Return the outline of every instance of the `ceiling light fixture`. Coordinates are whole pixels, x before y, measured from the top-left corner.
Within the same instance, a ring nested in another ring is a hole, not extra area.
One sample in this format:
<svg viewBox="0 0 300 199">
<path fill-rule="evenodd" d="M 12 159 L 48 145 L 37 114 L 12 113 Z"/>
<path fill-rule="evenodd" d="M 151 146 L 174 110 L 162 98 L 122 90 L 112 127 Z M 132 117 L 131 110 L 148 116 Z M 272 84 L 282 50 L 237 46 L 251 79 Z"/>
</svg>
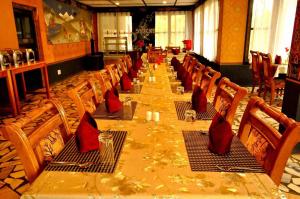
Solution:
<svg viewBox="0 0 300 199">
<path fill-rule="evenodd" d="M 166 1 L 161 2 L 164 4 L 165 4 L 168 2 Z"/>
<path fill-rule="evenodd" d="M 119 2 L 115 2 L 116 6 L 117 5 L 121 4 Z"/>
</svg>

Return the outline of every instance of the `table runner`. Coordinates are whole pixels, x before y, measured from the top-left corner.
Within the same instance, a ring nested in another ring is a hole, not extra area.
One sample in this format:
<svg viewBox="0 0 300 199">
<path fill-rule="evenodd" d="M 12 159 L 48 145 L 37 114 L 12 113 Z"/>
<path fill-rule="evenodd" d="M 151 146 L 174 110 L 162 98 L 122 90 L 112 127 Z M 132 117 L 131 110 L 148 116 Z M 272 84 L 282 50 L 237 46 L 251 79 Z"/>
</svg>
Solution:
<svg viewBox="0 0 300 199">
<path fill-rule="evenodd" d="M 175 105 L 178 119 L 180 120 L 184 120 L 185 118 L 185 111 L 187 110 L 191 110 L 192 108 L 192 103 L 187 101 L 174 101 Z M 217 112 L 211 103 L 208 102 L 207 105 L 207 112 L 201 113 L 197 113 L 197 119 L 200 120 L 212 120 L 215 115 Z"/>
<path fill-rule="evenodd" d="M 183 135 L 188 156 L 190 165 L 192 171 L 207 171 L 220 172 L 221 170 L 217 166 L 217 165 L 223 168 L 227 169 L 231 167 L 245 167 L 257 170 L 255 171 L 250 171 L 253 173 L 263 173 L 264 171 L 262 167 L 257 162 L 255 158 L 250 154 L 246 148 L 235 135 L 232 141 L 231 148 L 230 152 L 225 155 L 217 155 L 209 151 L 208 148 L 209 136 L 208 138 L 207 132 L 201 131 L 183 131 Z M 228 172 L 247 172 L 247 171 L 239 169 L 232 169 Z"/>
<path fill-rule="evenodd" d="M 114 160 L 113 164 L 107 164 L 101 163 L 100 155 L 98 150 L 85 153 L 80 153 L 77 148 L 76 143 L 75 136 L 72 137 L 65 146 L 63 150 L 59 154 L 53 161 L 56 162 L 62 161 L 65 162 L 75 162 L 79 163 L 92 162 L 96 164 L 86 168 L 81 168 L 77 166 L 61 165 L 51 165 L 51 163 L 46 166 L 45 170 L 50 171 L 61 171 L 84 172 L 88 172 L 109 173 L 113 173 L 118 161 L 127 133 L 126 131 L 111 131 L 113 136 L 114 156 Z"/>
<path fill-rule="evenodd" d="M 105 102 L 100 103 L 96 110 L 93 114 L 93 117 L 96 119 L 114 120 L 132 120 L 134 114 L 136 109 L 137 103 L 136 101 L 132 101 L 132 106 L 131 104 L 132 110 L 132 117 L 130 119 L 126 118 L 124 118 L 123 111 L 123 109 L 115 113 L 108 113 L 106 109 Z"/>
</svg>

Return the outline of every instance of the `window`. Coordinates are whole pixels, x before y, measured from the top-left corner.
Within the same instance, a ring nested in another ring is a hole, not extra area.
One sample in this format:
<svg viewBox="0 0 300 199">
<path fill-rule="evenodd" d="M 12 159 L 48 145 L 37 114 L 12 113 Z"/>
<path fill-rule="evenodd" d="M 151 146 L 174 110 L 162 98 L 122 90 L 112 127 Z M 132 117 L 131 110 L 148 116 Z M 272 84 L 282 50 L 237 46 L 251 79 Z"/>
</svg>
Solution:
<svg viewBox="0 0 300 199">
<path fill-rule="evenodd" d="M 190 27 L 191 17 L 191 12 L 156 12 L 155 15 L 155 46 L 160 46 L 164 48 L 167 46 L 179 46 L 183 47 L 183 40 L 191 38 L 190 34 L 190 30 L 188 31 Z"/>
<path fill-rule="evenodd" d="M 219 1 L 217 0 L 208 0 L 202 5 L 195 9 L 194 22 L 194 51 L 197 53 L 201 54 L 208 59 L 212 61 L 216 60 L 217 50 L 218 33 L 219 19 Z"/>
<path fill-rule="evenodd" d="M 129 12 L 125 12 L 121 13 L 98 13 L 97 17 L 98 19 L 98 32 L 99 38 L 98 36 L 99 43 L 98 41 L 98 46 L 100 50 L 104 50 L 104 37 L 127 37 L 127 40 L 128 50 L 132 50 L 132 17 L 131 17 Z M 109 47 L 114 48 L 114 45 Z"/>
<path fill-rule="evenodd" d="M 296 8 L 297 4 L 297 0 L 254 0 L 253 5 L 251 25 L 248 57 L 251 59 L 250 50 L 255 50 L 260 51 L 266 53 L 271 53 L 275 58 L 275 55 L 281 55 L 284 61 L 288 59 L 286 51 L 285 53 L 285 48 L 290 48 L 294 23 Z"/>
</svg>

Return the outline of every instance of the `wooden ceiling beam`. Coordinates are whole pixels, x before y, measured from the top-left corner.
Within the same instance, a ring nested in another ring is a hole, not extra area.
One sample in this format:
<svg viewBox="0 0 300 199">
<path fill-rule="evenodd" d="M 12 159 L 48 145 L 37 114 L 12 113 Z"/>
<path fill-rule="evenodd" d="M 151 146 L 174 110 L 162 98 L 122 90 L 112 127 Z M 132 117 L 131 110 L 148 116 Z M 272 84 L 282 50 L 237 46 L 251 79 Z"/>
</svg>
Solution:
<svg viewBox="0 0 300 199">
<path fill-rule="evenodd" d="M 145 1 L 146 0 L 141 0 L 143 3 L 146 8 L 147 6 L 147 5 Z"/>
</svg>

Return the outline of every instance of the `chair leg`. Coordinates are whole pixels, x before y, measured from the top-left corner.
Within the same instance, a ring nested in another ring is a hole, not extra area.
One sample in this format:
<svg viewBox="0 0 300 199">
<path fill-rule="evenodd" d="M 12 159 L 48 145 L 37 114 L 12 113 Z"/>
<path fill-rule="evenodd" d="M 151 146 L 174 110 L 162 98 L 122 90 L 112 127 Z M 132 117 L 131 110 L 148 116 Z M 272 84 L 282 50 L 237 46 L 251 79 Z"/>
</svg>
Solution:
<svg viewBox="0 0 300 199">
<path fill-rule="evenodd" d="M 263 84 L 259 83 L 258 94 L 259 97 L 262 91 L 262 85 Z"/>
<path fill-rule="evenodd" d="M 254 92 L 255 84 L 253 81 L 252 88 L 251 94 L 252 93 Z"/>
<path fill-rule="evenodd" d="M 275 92 L 276 92 L 274 88 L 269 89 L 271 90 L 270 93 L 271 91 L 270 101 L 270 105 L 272 105 L 274 101 L 275 97 Z"/>
<path fill-rule="evenodd" d="M 266 97 L 267 89 L 267 87 L 264 88 L 264 92 L 263 99 L 267 98 Z"/>
</svg>

